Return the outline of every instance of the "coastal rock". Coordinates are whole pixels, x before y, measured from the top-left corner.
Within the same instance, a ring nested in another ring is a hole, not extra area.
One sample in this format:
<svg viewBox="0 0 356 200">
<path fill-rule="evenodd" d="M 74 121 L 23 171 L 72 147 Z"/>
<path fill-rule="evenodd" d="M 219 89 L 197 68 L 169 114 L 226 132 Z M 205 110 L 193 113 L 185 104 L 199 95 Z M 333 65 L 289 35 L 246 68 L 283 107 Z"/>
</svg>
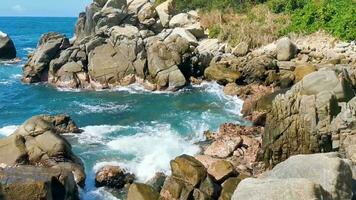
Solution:
<svg viewBox="0 0 356 200">
<path fill-rule="evenodd" d="M 215 141 L 210 145 L 207 148 L 204 152 L 205 155 L 207 155 L 219 158 L 226 158 L 229 156 L 241 145 L 243 141 L 241 137 L 237 136 L 233 137 L 224 137 L 219 139 Z"/>
<path fill-rule="evenodd" d="M 223 64 L 214 64 L 216 65 L 209 66 L 209 67 L 205 69 L 204 75 L 207 80 L 215 80 L 219 82 L 220 83 L 224 84 L 236 82 L 241 76 L 241 74 L 237 71 L 230 69 L 225 65 Z"/>
<path fill-rule="evenodd" d="M 22 81 L 26 83 L 34 83 L 48 80 L 48 75 L 49 65 L 52 59 L 53 59 L 58 55 L 60 51 L 69 47 L 69 40 L 63 35 L 59 33 L 47 33 L 42 36 L 39 42 L 37 50 L 30 56 L 28 61 L 25 65 L 24 68 Z"/>
<path fill-rule="evenodd" d="M 148 185 L 152 186 L 156 191 L 160 192 L 162 188 L 167 177 L 164 173 L 160 172 L 157 172 L 154 177 L 147 182 L 145 183 Z"/>
<path fill-rule="evenodd" d="M 277 41 L 276 47 L 277 53 L 277 59 L 280 61 L 287 61 L 292 59 L 293 58 L 294 58 L 297 53 L 297 49 L 296 45 L 292 43 L 292 42 L 289 38 L 285 37 Z"/>
<path fill-rule="evenodd" d="M 220 160 L 211 164 L 208 169 L 208 173 L 218 182 L 222 182 L 228 178 L 237 174 L 233 166 L 229 161 L 224 160 Z"/>
<path fill-rule="evenodd" d="M 164 200 L 180 200 L 180 199 L 184 200 L 188 200 L 192 198 L 193 194 L 194 186 L 179 179 L 172 177 L 168 177 L 165 182 L 163 187 L 160 193 L 161 198 Z"/>
<path fill-rule="evenodd" d="M 96 187 L 102 187 L 104 186 L 112 188 L 116 188 L 120 189 L 124 187 L 126 184 L 130 184 L 134 181 L 134 177 L 132 174 L 126 173 L 126 171 L 122 169 L 118 166 L 113 166 L 107 165 L 109 166 L 105 166 L 98 170 L 95 177 L 95 183 Z"/>
<path fill-rule="evenodd" d="M 24 165 L 30 165 L 47 167 L 70 171 L 74 174 L 74 177 L 77 184 L 83 185 L 85 180 L 85 176 L 83 164 L 79 158 L 72 153 L 71 146 L 60 134 L 67 130 L 72 130 L 70 129 L 61 127 L 67 123 L 52 124 L 54 123 L 52 122 L 61 121 L 59 116 L 58 118 L 45 116 L 35 116 L 28 120 L 17 129 L 14 133 L 0 141 L 0 163 L 3 163 L 9 166 Z"/>
<path fill-rule="evenodd" d="M 198 56 L 198 61 L 199 61 L 198 65 L 202 67 L 202 71 L 204 71 L 205 68 L 208 67 L 212 59 L 218 54 L 220 47 L 220 43 L 218 39 L 205 39 L 201 41 L 200 40 L 199 44 L 195 50 L 195 52 Z"/>
<path fill-rule="evenodd" d="M 10 37 L 6 34 L 0 31 L 0 59 L 11 59 L 16 58 L 16 49 L 14 44 Z"/>
<path fill-rule="evenodd" d="M 152 187 L 148 185 L 139 183 L 133 183 L 132 185 L 131 183 L 127 196 L 127 200 L 158 200 L 159 198 L 159 193 Z"/>
<path fill-rule="evenodd" d="M 239 89 L 237 84 L 235 83 L 227 83 L 229 84 L 225 85 L 223 90 L 225 95 L 234 96 L 238 95 L 239 93 Z"/>
<path fill-rule="evenodd" d="M 221 186 L 215 182 L 214 182 L 213 178 L 212 178 L 208 175 L 204 181 L 203 181 L 199 187 L 199 191 L 205 194 L 206 194 L 207 197 L 213 199 L 217 199 L 219 196 L 221 190 Z"/>
<path fill-rule="evenodd" d="M 175 4 L 174 0 L 168 0 L 166 1 L 165 1 L 156 7 L 156 11 L 159 17 L 161 23 L 163 27 L 168 27 L 170 19 L 171 19 L 175 10 Z"/>
<path fill-rule="evenodd" d="M 300 65 L 296 66 L 296 67 L 294 71 L 295 78 L 295 82 L 299 82 L 301 80 L 307 75 L 318 70 L 316 68 L 314 65 L 307 64 L 305 65 Z"/>
<path fill-rule="evenodd" d="M 238 185 L 243 179 L 244 178 L 238 177 L 229 177 L 222 185 L 222 190 L 220 195 L 219 200 L 231 200 L 233 194 Z"/>
<path fill-rule="evenodd" d="M 337 102 L 347 101 L 353 97 L 354 93 L 350 84 L 346 78 L 348 76 L 343 73 L 337 75 L 334 71 L 327 70 L 314 72 L 306 76 L 283 95 L 279 95 L 274 99 L 270 113 L 268 113 L 266 122 L 265 133 L 263 139 L 263 144 L 265 160 L 274 165 L 286 159 L 291 155 L 305 153 L 328 152 L 332 150 L 332 141 L 330 127 L 331 121 L 341 110 Z"/>
<path fill-rule="evenodd" d="M 248 178 L 241 181 L 238 185 L 231 199 L 233 200 L 246 199 L 252 200 L 275 199 L 279 199 L 298 200 L 303 199 L 314 200 L 331 200 L 332 198 L 325 192 L 321 186 L 306 179 L 296 178 L 298 179 L 258 179 Z"/>
<path fill-rule="evenodd" d="M 245 56 L 249 51 L 249 44 L 246 42 L 242 42 L 240 43 L 233 49 L 233 53 L 234 55 L 239 57 L 240 56 Z"/>
<path fill-rule="evenodd" d="M 205 36 L 204 30 L 199 21 L 198 22 L 198 17 L 189 13 L 181 13 L 172 17 L 172 18 L 169 23 L 169 27 L 172 28 L 176 28 L 178 27 L 183 28 L 188 31 L 192 34 L 197 38 L 201 38 Z"/>
<path fill-rule="evenodd" d="M 15 167 L 10 167 L 0 168 L 0 197 L 3 199 L 30 200 L 47 199 L 70 200 L 79 200 L 78 190 L 73 176 L 70 172 L 63 170 L 50 168 L 46 168 L 30 166 L 19 166 Z"/>
<path fill-rule="evenodd" d="M 179 179 L 192 185 L 193 186 L 197 186 L 201 181 L 205 179 L 207 172 L 204 166 L 197 160 L 193 157 L 186 155 L 181 155 L 170 162 L 171 167 L 172 171 L 172 176 L 175 178 Z"/>
</svg>

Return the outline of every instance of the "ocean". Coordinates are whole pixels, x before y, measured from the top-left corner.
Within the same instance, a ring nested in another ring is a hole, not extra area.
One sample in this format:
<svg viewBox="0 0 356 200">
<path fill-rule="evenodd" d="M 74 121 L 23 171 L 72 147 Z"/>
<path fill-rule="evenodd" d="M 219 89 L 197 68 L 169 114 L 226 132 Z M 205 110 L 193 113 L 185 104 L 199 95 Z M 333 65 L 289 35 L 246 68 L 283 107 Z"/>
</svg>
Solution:
<svg viewBox="0 0 356 200">
<path fill-rule="evenodd" d="M 45 114 L 69 114 L 84 131 L 81 135 L 67 134 L 66 137 L 72 145 L 74 153 L 84 161 L 87 177 L 85 188 L 80 191 L 81 199 L 87 200 L 102 199 L 120 199 L 120 193 L 112 193 L 104 188 L 94 188 L 95 171 L 105 164 L 119 165 L 136 174 L 138 181 L 143 182 L 149 180 L 158 171 L 170 173 L 169 161 L 179 155 L 184 154 L 195 155 L 200 149 L 196 143 L 204 139 L 203 133 L 206 129 L 216 131 L 221 123 L 229 122 L 236 123 L 245 123 L 240 117 L 240 110 L 243 102 L 236 97 L 228 97 L 223 94 L 222 87 L 214 83 L 204 83 L 198 86 L 191 86 L 177 92 L 150 92 L 135 84 L 128 87 L 99 91 L 61 90 L 44 84 L 26 85 L 20 82 L 23 66 L 27 58 L 27 54 L 34 50 L 41 35 L 47 32 L 60 32 L 72 37 L 76 18 L 0 17 L 0 31 L 8 33 L 15 43 L 18 55 L 23 60 L 17 64 L 0 64 L 0 138 L 10 134 L 27 119 L 34 115 Z"/>
</svg>

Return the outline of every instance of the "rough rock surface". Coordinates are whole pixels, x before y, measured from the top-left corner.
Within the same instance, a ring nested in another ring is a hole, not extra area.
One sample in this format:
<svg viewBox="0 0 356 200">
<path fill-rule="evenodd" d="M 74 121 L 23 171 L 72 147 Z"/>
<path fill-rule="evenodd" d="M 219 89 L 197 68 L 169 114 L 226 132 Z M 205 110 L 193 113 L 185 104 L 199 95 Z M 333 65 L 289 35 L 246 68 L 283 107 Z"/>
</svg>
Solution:
<svg viewBox="0 0 356 200">
<path fill-rule="evenodd" d="M 23 123 L 14 133 L 7 137 L 0 140 L 0 163 L 10 166 L 23 165 L 29 165 L 40 166 L 71 171 L 74 175 L 75 181 L 80 185 L 84 185 L 85 177 L 84 168 L 80 159 L 74 155 L 71 149 L 71 145 L 59 134 L 64 132 L 63 131 L 72 129 L 67 127 L 63 128 L 64 123 L 55 124 L 54 122 L 60 122 L 62 117 L 39 116 L 35 116 Z M 76 130 L 79 128 L 73 128 Z"/>
<path fill-rule="evenodd" d="M 130 186 L 127 197 L 127 200 L 158 200 L 159 198 L 159 193 L 151 186 L 144 184 L 138 183 L 134 183 L 130 185 Z"/>
<path fill-rule="evenodd" d="M 0 31 L 0 59 L 12 59 L 16 57 L 16 49 L 14 44 L 10 37 L 6 34 Z"/>
<path fill-rule="evenodd" d="M 116 188 L 120 189 L 124 187 L 127 184 L 131 184 L 134 180 L 134 175 L 128 173 L 123 169 L 122 169 L 118 166 L 111 166 L 107 165 L 109 166 L 105 166 L 98 170 L 95 177 L 95 183 L 96 187 L 100 187 L 104 186 L 112 188 Z"/>
<path fill-rule="evenodd" d="M 37 167 L 31 166 L 20 166 L 16 167 L 10 167 L 0 168 L 0 199 L 29 200 L 47 199 L 68 200 L 79 200 L 78 190 L 76 184 L 74 180 L 73 174 L 67 171 L 58 169 Z"/>
</svg>

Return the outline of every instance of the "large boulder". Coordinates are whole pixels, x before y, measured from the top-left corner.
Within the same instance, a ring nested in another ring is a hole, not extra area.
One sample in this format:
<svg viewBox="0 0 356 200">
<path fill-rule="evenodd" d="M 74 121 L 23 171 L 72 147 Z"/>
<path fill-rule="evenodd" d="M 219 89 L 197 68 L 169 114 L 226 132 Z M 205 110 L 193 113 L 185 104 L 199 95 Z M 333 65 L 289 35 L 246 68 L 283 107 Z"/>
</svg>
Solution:
<svg viewBox="0 0 356 200">
<path fill-rule="evenodd" d="M 0 199 L 32 200 L 45 199 L 70 200 L 79 200 L 78 190 L 73 176 L 70 172 L 63 170 L 57 169 L 36 167 L 30 166 L 20 166 L 16 167 L 10 167 L 0 168 Z"/>
<path fill-rule="evenodd" d="M 165 1 L 156 7 L 156 11 L 159 17 L 161 23 L 163 27 L 168 27 L 170 19 L 171 19 L 174 13 L 175 9 L 175 4 L 174 0 L 169 0 Z"/>
<path fill-rule="evenodd" d="M 42 36 L 38 45 L 37 49 L 34 53 L 29 56 L 29 61 L 25 64 L 24 68 L 22 81 L 26 83 L 34 83 L 48 80 L 49 65 L 52 59 L 56 58 L 59 55 L 60 51 L 65 49 L 70 46 L 68 38 L 63 35 L 59 33 L 47 33 Z"/>
<path fill-rule="evenodd" d="M 10 37 L 6 34 L 0 31 L 0 59 L 12 59 L 16 57 L 16 49 L 14 44 Z"/>
<path fill-rule="evenodd" d="M 233 70 L 229 68 L 224 64 L 215 64 L 205 69 L 204 74 L 205 78 L 208 80 L 215 80 L 219 82 L 220 83 L 224 84 L 236 82 L 241 76 L 240 72 L 236 71 Z"/>
<path fill-rule="evenodd" d="M 267 116 L 265 132 L 263 139 L 263 147 L 265 150 L 265 161 L 274 165 L 286 159 L 291 155 L 304 153 L 303 154 L 323 152 L 328 152 L 332 150 L 331 120 L 341 111 L 338 102 L 347 101 L 353 97 L 354 93 L 345 73 L 337 74 L 333 71 L 326 70 L 312 73 L 306 76 L 289 90 L 286 94 L 278 95 L 274 100 L 270 111 Z"/>
<path fill-rule="evenodd" d="M 297 49 L 296 45 L 292 43 L 292 42 L 289 38 L 285 37 L 277 41 L 276 47 L 277 53 L 277 59 L 280 61 L 287 61 L 292 59 L 293 58 L 294 58 L 297 53 Z"/>
<path fill-rule="evenodd" d="M 9 166 L 15 166 L 20 164 L 40 166 L 70 171 L 74 174 L 75 181 L 80 185 L 83 185 L 85 180 L 85 175 L 82 161 L 71 151 L 71 146 L 60 134 L 68 130 L 77 130 L 77 128 L 66 128 L 64 127 L 66 123 L 60 123 L 56 124 L 54 123 L 62 121 L 58 118 L 47 116 L 35 116 L 28 120 L 17 129 L 14 133 L 0 141 L 0 162 Z"/>
<path fill-rule="evenodd" d="M 238 186 L 235 191 L 232 199 L 244 199 L 248 197 L 248 199 L 351 199 L 352 193 L 352 173 L 350 163 L 348 160 L 341 159 L 339 153 L 326 153 L 322 154 L 300 155 L 290 157 L 285 161 L 277 165 L 270 171 L 260 178 L 251 178 L 243 180 Z"/>
</svg>

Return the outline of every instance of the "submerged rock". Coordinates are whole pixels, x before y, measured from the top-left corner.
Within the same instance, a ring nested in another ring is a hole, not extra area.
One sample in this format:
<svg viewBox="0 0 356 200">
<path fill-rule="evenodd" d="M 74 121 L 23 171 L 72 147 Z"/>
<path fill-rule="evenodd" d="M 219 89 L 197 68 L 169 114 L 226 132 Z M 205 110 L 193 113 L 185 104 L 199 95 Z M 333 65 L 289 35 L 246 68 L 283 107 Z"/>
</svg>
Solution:
<svg viewBox="0 0 356 200">
<path fill-rule="evenodd" d="M 59 169 L 52 168 L 48 168 L 29 166 L 20 166 L 16 167 L 10 167 L 0 168 L 0 199 L 27 200 L 49 199 L 66 200 L 79 200 L 79 196 L 75 181 L 72 173 L 68 171 Z"/>
<path fill-rule="evenodd" d="M 12 59 L 16 58 L 16 49 L 14 44 L 10 37 L 6 34 L 0 31 L 0 59 Z"/>
<path fill-rule="evenodd" d="M 70 171 L 73 173 L 76 183 L 80 185 L 84 185 L 85 177 L 84 169 L 82 161 L 72 152 L 71 145 L 60 134 L 66 131 L 77 130 L 73 124 L 68 126 L 68 123 L 63 123 L 70 120 L 63 120 L 63 116 L 58 116 L 56 117 L 43 115 L 45 116 L 36 116 L 31 118 L 22 124 L 14 133 L 7 137 L 0 140 L 0 162 L 9 166 L 24 165 L 40 166 Z"/>
</svg>

